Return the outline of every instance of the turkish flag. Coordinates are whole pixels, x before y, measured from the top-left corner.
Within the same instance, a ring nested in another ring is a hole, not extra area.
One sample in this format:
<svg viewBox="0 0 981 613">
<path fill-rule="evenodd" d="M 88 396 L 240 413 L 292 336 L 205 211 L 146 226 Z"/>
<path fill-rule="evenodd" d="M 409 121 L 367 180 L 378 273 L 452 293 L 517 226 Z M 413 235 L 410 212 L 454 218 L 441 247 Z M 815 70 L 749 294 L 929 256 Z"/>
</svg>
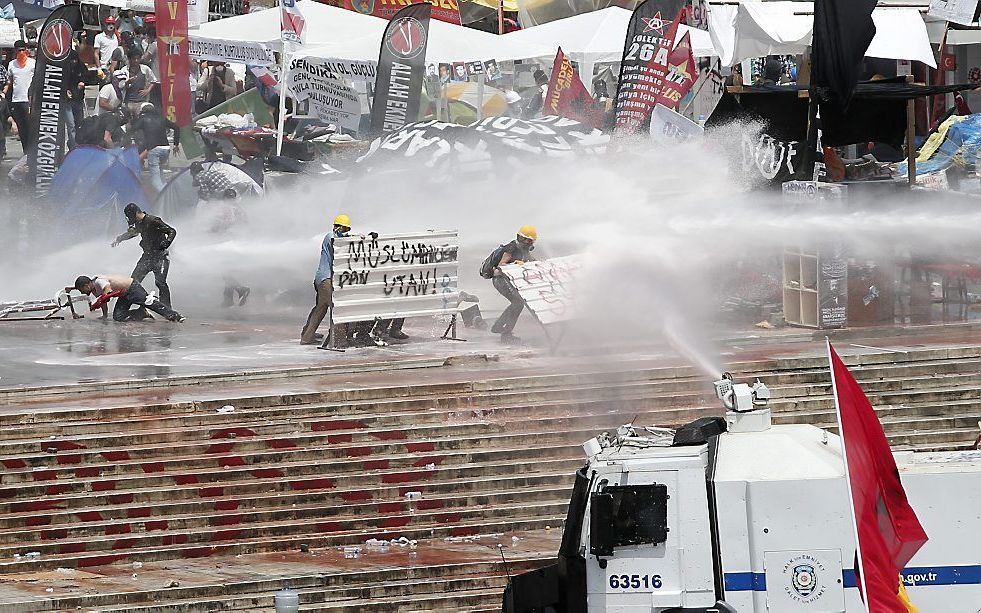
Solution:
<svg viewBox="0 0 981 613">
<path fill-rule="evenodd" d="M 864 574 L 865 599 L 872 613 L 907 613 L 908 609 L 899 596 L 900 572 L 928 538 L 915 513 L 909 504 L 899 476 L 898 469 L 882 427 L 867 397 L 828 342 L 834 392 L 839 415 L 840 432 L 843 443 L 861 554 L 861 570 Z"/>
</svg>

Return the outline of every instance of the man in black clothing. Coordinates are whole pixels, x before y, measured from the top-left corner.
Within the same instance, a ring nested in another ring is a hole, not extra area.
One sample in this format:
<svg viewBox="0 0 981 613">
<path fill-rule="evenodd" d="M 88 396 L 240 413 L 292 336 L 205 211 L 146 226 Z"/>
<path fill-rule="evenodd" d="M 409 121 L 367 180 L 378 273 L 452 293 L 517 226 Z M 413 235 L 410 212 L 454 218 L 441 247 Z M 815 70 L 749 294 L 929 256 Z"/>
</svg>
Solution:
<svg viewBox="0 0 981 613">
<path fill-rule="evenodd" d="M 64 100 L 65 104 L 62 108 L 62 113 L 65 117 L 67 144 L 69 149 L 73 149 L 77 145 L 76 131 L 84 117 L 85 77 L 88 70 L 75 49 L 70 49 L 68 58 L 65 78 L 67 85 L 64 91 Z"/>
<path fill-rule="evenodd" d="M 158 288 L 160 301 L 168 307 L 172 307 L 170 291 L 166 280 L 170 264 L 167 251 L 177 234 L 176 230 L 164 222 L 158 217 L 150 215 L 143 211 L 134 203 L 130 203 L 125 206 L 124 212 L 129 222 L 129 228 L 112 242 L 113 248 L 124 241 L 139 235 L 141 236 L 140 244 L 144 252 L 133 271 L 132 278 L 139 284 L 151 271 L 154 275 L 156 287 Z"/>
<path fill-rule="evenodd" d="M 503 274 L 499 267 L 509 264 L 520 264 L 524 262 L 535 260 L 531 253 L 537 238 L 537 231 L 533 226 L 525 225 L 519 229 L 516 239 L 502 246 L 490 256 L 496 258 L 493 270 L 492 282 L 496 290 L 509 301 L 509 305 L 491 328 L 492 333 L 501 334 L 501 343 L 510 344 L 521 342 L 518 338 L 513 335 L 513 330 L 520 314 L 524 307 L 524 302 L 510 282 Z"/>
<path fill-rule="evenodd" d="M 180 145 L 180 129 L 175 123 L 163 117 L 152 103 L 147 102 L 142 105 L 140 113 L 132 124 L 132 129 L 141 157 L 146 160 L 151 182 L 157 192 L 162 191 L 165 185 L 162 176 L 162 168 L 168 161 L 172 150 L 168 136 L 168 130 L 173 131 L 173 152 L 178 152 Z"/>
</svg>

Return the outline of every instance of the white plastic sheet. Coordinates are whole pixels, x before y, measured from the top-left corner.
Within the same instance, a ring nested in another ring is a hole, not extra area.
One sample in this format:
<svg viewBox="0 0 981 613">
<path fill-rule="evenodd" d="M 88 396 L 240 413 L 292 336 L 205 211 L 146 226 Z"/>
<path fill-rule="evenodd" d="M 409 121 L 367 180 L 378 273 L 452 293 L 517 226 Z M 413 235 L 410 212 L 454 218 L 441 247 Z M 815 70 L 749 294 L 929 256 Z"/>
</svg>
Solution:
<svg viewBox="0 0 981 613">
<path fill-rule="evenodd" d="M 769 55 L 797 54 L 805 52 L 811 41 L 813 25 L 813 2 L 750 2 L 733 6 L 711 6 L 710 34 L 723 64 L 730 66 L 747 59 Z M 925 23 L 916 8 L 877 8 L 872 12 L 877 31 L 866 55 L 872 57 L 920 61 L 932 67 L 936 66 Z"/>
</svg>

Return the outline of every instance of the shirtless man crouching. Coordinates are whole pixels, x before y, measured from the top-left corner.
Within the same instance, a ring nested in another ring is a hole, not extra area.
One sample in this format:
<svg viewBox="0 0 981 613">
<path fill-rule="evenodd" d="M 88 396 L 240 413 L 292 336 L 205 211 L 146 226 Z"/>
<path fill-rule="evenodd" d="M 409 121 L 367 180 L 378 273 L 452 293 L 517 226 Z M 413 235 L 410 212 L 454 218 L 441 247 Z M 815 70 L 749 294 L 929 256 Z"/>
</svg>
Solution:
<svg viewBox="0 0 981 613">
<path fill-rule="evenodd" d="M 65 287 L 66 293 L 74 289 L 89 296 L 90 311 L 101 307 L 103 320 L 108 317 L 108 302 L 113 298 L 117 299 L 113 312 L 113 321 L 138 321 L 150 317 L 147 310 L 154 312 L 173 322 L 185 322 L 184 317 L 155 298 L 151 298 L 141 284 L 135 282 L 131 277 L 112 274 L 102 274 L 92 278 L 83 275 L 77 278 L 73 287 Z M 135 305 L 140 305 L 138 309 L 130 310 Z"/>
</svg>

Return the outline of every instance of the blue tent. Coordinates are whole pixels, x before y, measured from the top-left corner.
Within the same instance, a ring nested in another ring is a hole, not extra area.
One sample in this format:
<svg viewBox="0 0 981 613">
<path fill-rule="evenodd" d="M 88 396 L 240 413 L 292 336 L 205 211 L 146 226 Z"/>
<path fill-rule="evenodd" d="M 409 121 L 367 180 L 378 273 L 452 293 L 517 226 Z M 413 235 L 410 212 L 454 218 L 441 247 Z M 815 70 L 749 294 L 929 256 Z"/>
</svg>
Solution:
<svg viewBox="0 0 981 613">
<path fill-rule="evenodd" d="M 120 228 L 126 225 L 123 209 L 127 203 L 134 202 L 146 210 L 150 202 L 140 180 L 141 161 L 135 148 L 104 149 L 96 146 L 81 145 L 70 151 L 54 176 L 48 194 L 50 209 L 57 214 L 65 234 L 79 238 L 88 237 L 100 232 L 107 236 L 118 234 Z"/>
</svg>

